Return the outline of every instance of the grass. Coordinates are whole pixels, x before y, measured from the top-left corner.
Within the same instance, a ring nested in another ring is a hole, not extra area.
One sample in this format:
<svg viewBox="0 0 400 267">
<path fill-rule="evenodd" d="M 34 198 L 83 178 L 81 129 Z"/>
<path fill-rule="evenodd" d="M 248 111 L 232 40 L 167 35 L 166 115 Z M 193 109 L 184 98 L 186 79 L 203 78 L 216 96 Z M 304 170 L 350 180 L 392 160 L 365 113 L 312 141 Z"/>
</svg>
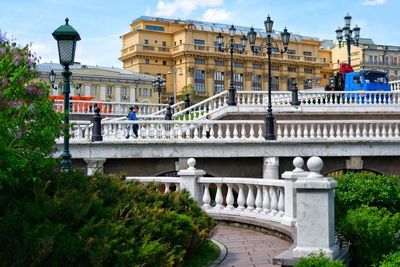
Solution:
<svg viewBox="0 0 400 267">
<path fill-rule="evenodd" d="M 219 257 L 220 253 L 220 250 L 218 246 L 208 239 L 193 255 L 189 257 L 187 261 L 182 265 L 185 267 L 200 267 L 207 266 L 210 264 Z"/>
</svg>

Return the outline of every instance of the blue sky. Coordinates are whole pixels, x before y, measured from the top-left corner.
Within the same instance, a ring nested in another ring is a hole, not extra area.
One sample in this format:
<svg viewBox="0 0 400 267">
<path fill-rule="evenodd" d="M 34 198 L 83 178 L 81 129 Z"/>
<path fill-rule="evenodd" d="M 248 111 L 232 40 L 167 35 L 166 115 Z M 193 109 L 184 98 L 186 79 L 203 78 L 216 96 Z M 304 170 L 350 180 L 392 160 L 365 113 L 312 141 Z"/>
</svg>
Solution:
<svg viewBox="0 0 400 267">
<path fill-rule="evenodd" d="M 274 29 L 281 30 L 285 27 L 291 32 L 323 39 L 334 39 L 336 27 L 344 25 L 343 18 L 348 11 L 352 17 L 352 28 L 357 24 L 361 27 L 361 36 L 373 39 L 377 44 L 396 45 L 400 46 L 400 22 L 399 18 L 400 0 L 230 0 L 116 0 L 112 1 L 94 0 L 0 0 L 0 7 L 1 12 L 0 21 L 0 31 L 16 38 L 19 44 L 32 43 L 32 48 L 41 58 L 41 62 L 58 61 L 56 43 L 51 34 L 56 28 L 64 23 L 64 19 L 68 16 L 71 24 L 80 34 L 82 40 L 78 44 L 76 59 L 84 64 L 121 67 L 122 65 L 118 59 L 121 47 L 119 36 L 129 31 L 129 25 L 133 19 L 145 15 L 181 19 L 192 19 L 263 28 L 263 23 L 268 13 L 274 21 Z"/>
</svg>

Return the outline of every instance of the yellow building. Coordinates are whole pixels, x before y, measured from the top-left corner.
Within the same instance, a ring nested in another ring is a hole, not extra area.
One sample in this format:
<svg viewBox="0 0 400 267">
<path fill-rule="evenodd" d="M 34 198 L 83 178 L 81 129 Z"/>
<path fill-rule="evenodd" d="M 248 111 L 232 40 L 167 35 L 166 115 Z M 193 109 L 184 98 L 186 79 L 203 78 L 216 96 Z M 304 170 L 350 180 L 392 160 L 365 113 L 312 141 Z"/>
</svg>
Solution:
<svg viewBox="0 0 400 267">
<path fill-rule="evenodd" d="M 400 79 L 400 66 L 399 62 L 400 58 L 400 46 L 381 45 L 377 45 L 370 39 L 364 38 L 360 38 L 358 47 L 351 44 L 351 65 L 355 71 L 363 69 L 370 70 L 382 70 L 387 72 L 390 80 L 396 80 Z M 335 46 L 332 50 L 332 57 L 333 69 L 334 71 L 338 70 L 340 63 L 348 63 L 348 57 L 346 43 L 344 43 L 342 47 Z"/>
<path fill-rule="evenodd" d="M 146 103 L 158 103 L 158 95 L 153 89 L 152 82 L 156 77 L 151 76 L 113 67 L 104 67 L 84 65 L 77 63 L 69 67 L 72 73 L 71 78 L 74 86 L 71 86 L 71 96 L 83 96 L 90 97 L 94 100 L 113 102 Z M 40 73 L 40 78 L 49 81 L 49 73 L 52 69 L 56 74 L 56 84 L 58 84 L 58 90 L 52 90 L 52 96 L 62 95 L 61 81 L 62 83 L 62 65 L 53 63 L 43 63 L 38 65 L 36 69 Z"/>
<path fill-rule="evenodd" d="M 210 96 L 229 88 L 230 78 L 230 54 L 219 52 L 216 46 L 216 37 L 220 31 L 228 43 L 230 25 L 195 21 L 167 19 L 143 16 L 133 21 L 129 32 L 121 36 L 122 48 L 120 59 L 123 63 L 123 68 L 134 71 L 154 75 L 160 72 L 167 80 L 167 93 L 179 95 L 184 94 L 185 88 L 193 88 L 196 93 Z M 320 41 L 316 38 L 302 36 L 295 34 L 291 34 L 288 53 L 282 55 L 278 53 L 272 53 L 272 90 L 287 90 L 292 81 L 296 80 L 299 89 L 305 89 L 317 87 L 322 87 L 321 80 L 321 70 L 329 67 L 320 54 Z M 265 52 L 259 55 L 252 53 L 248 45 L 243 54 L 234 54 L 234 81 L 236 90 L 267 90 L 267 57 Z M 250 30 L 245 27 L 235 26 L 236 30 L 235 42 L 239 45 L 241 36 Z M 261 43 L 262 39 L 266 34 L 258 29 L 256 45 Z M 279 33 L 274 33 L 273 38 L 281 48 L 282 46 Z"/>
</svg>

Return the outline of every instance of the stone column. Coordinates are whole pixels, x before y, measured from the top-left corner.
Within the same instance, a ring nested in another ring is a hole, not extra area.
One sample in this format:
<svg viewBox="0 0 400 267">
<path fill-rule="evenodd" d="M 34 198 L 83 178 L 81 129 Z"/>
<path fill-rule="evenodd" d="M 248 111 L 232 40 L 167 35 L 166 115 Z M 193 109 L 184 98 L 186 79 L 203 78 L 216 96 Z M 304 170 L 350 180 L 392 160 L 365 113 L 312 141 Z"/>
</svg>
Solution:
<svg viewBox="0 0 400 267">
<path fill-rule="evenodd" d="M 291 226 L 295 225 L 297 218 L 297 212 L 296 203 L 297 199 L 296 194 L 296 189 L 294 188 L 294 184 L 298 178 L 305 177 L 308 175 L 308 172 L 305 172 L 302 168 L 304 164 L 304 160 L 300 157 L 296 157 L 293 161 L 293 164 L 295 168 L 293 171 L 287 171 L 282 174 L 282 178 L 285 182 L 285 191 L 284 189 L 285 195 L 284 203 L 285 209 L 285 213 L 282 219 L 282 224 Z"/>
<path fill-rule="evenodd" d="M 193 199 L 200 205 L 202 205 L 203 191 L 202 184 L 197 183 L 197 178 L 202 177 L 206 174 L 204 170 L 197 169 L 194 167 L 197 161 L 193 158 L 189 158 L 191 159 L 188 159 L 187 163 L 189 167 L 185 170 L 181 170 L 178 172 L 178 176 L 180 176 L 180 187 L 182 190 L 185 189 L 189 192 Z"/>
<path fill-rule="evenodd" d="M 335 189 L 338 183 L 331 178 L 324 177 L 319 173 L 323 166 L 322 160 L 318 157 L 312 157 L 307 161 L 307 166 L 310 171 L 306 177 L 298 178 L 294 185 L 297 191 L 297 244 L 293 251 L 294 258 L 307 257 L 310 253 L 319 254 L 321 250 L 328 258 L 335 258 L 339 252 L 339 246 L 335 242 L 335 230 L 334 203 Z"/>
<path fill-rule="evenodd" d="M 103 173 L 104 169 L 103 170 L 103 166 L 106 160 L 106 158 L 86 158 L 84 159 L 87 164 L 87 175 L 93 175 L 96 171 L 100 173 Z"/>
<path fill-rule="evenodd" d="M 129 87 L 129 96 L 130 94 L 129 102 L 131 103 L 135 103 L 136 101 L 136 85 Z"/>
<path fill-rule="evenodd" d="M 115 96 L 114 101 L 117 102 L 121 102 L 121 89 L 120 85 L 116 85 L 115 88 Z"/>
<path fill-rule="evenodd" d="M 264 157 L 263 160 L 263 178 L 266 179 L 279 179 L 279 157 Z"/>
<path fill-rule="evenodd" d="M 105 101 L 106 99 L 106 87 L 105 85 L 101 85 L 99 89 L 100 91 L 100 95 L 99 100 L 101 100 Z"/>
<path fill-rule="evenodd" d="M 90 84 L 89 85 L 85 85 L 84 88 L 84 96 L 86 97 L 90 97 L 91 93 L 91 89 Z"/>
</svg>

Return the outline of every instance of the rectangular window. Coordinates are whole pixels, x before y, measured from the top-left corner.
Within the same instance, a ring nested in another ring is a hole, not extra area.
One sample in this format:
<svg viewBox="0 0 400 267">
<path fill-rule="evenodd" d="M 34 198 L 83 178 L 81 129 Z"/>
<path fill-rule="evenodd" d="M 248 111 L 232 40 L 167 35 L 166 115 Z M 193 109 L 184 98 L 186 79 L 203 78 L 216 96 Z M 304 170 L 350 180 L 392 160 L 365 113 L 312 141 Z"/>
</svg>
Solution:
<svg viewBox="0 0 400 267">
<path fill-rule="evenodd" d="M 205 71 L 203 70 L 196 70 L 195 73 L 195 91 L 200 92 L 204 92 L 205 90 Z"/>
<path fill-rule="evenodd" d="M 369 55 L 369 62 L 372 63 L 373 61 L 373 56 L 371 55 Z"/>
<path fill-rule="evenodd" d="M 151 88 L 148 90 L 149 92 L 150 97 L 152 97 L 153 90 Z"/>
<path fill-rule="evenodd" d="M 261 69 L 261 64 L 253 63 L 253 68 L 256 69 Z"/>
<path fill-rule="evenodd" d="M 288 67 L 288 72 L 296 72 L 296 67 Z"/>
<path fill-rule="evenodd" d="M 162 46 L 164 47 L 168 46 L 167 45 L 166 41 L 162 41 Z"/>
<path fill-rule="evenodd" d="M 271 90 L 275 91 L 279 91 L 279 78 L 278 76 L 274 76 L 272 77 L 271 78 Z"/>
<path fill-rule="evenodd" d="M 107 86 L 107 97 L 110 98 L 111 98 L 113 94 L 113 92 L 112 88 L 113 90 L 112 86 Z"/>
<path fill-rule="evenodd" d="M 195 64 L 205 64 L 205 59 L 195 59 Z"/>
<path fill-rule="evenodd" d="M 142 96 L 142 88 L 139 88 L 138 93 L 139 96 Z"/>
<path fill-rule="evenodd" d="M 243 91 L 243 74 L 241 73 L 234 73 L 234 85 L 236 90 L 239 91 Z"/>
<path fill-rule="evenodd" d="M 149 59 L 145 59 L 145 63 L 144 61 L 145 64 L 149 64 Z"/>
<path fill-rule="evenodd" d="M 313 69 L 306 69 L 305 67 L 304 72 L 305 73 L 312 74 L 313 73 Z"/>
<path fill-rule="evenodd" d="M 168 64 L 167 63 L 166 61 L 163 61 L 163 64 L 164 66 Z"/>
<path fill-rule="evenodd" d="M 243 68 L 244 64 L 241 62 L 234 62 L 234 67 L 241 68 Z"/>
<path fill-rule="evenodd" d="M 304 89 L 311 89 L 312 87 L 312 80 L 310 79 L 305 79 L 304 82 Z M 292 82 L 291 84 L 293 84 Z"/>
<path fill-rule="evenodd" d="M 145 29 L 148 30 L 157 31 L 164 32 L 164 27 L 160 26 L 150 25 L 145 25 Z"/>
<path fill-rule="evenodd" d="M 303 55 L 306 56 L 312 56 L 312 52 L 310 51 L 303 51 Z"/>
<path fill-rule="evenodd" d="M 288 49 L 287 52 L 287 54 L 294 54 L 292 55 L 296 54 L 296 50 L 290 49 Z"/>
<path fill-rule="evenodd" d="M 198 39 L 194 39 L 194 45 L 205 45 L 205 40 Z"/>
<path fill-rule="evenodd" d="M 252 75 L 252 90 L 255 91 L 260 91 L 261 89 L 262 80 L 261 79 L 261 75 Z"/>
<path fill-rule="evenodd" d="M 393 62 L 395 66 L 398 64 L 398 58 L 396 57 L 394 57 Z"/>
<path fill-rule="evenodd" d="M 374 63 L 377 64 L 378 62 L 378 58 L 375 54 L 374 59 Z"/>
<path fill-rule="evenodd" d="M 224 72 L 220 72 L 216 71 L 214 74 L 214 91 L 217 93 L 219 93 L 225 90 L 224 85 Z"/>
<path fill-rule="evenodd" d="M 271 67 L 272 72 L 273 71 L 279 71 L 279 66 L 273 65 Z"/>
<path fill-rule="evenodd" d="M 389 57 L 387 55 L 384 59 L 384 64 L 387 65 L 388 65 L 389 61 Z"/>
<path fill-rule="evenodd" d="M 122 91 L 121 89 L 122 93 L 122 98 L 123 100 L 127 100 L 128 98 L 128 92 L 127 87 L 122 87 Z"/>
<path fill-rule="evenodd" d="M 149 44 L 149 40 L 147 39 L 144 40 L 144 45 L 148 45 Z"/>
<path fill-rule="evenodd" d="M 148 97 L 148 89 L 147 88 L 143 88 L 143 95 L 144 97 Z"/>
<path fill-rule="evenodd" d="M 92 85 L 91 88 L 91 93 L 93 96 L 97 96 L 98 89 L 98 85 Z"/>
<path fill-rule="evenodd" d="M 218 66 L 224 66 L 224 61 L 222 60 L 215 60 L 215 65 Z"/>
</svg>

